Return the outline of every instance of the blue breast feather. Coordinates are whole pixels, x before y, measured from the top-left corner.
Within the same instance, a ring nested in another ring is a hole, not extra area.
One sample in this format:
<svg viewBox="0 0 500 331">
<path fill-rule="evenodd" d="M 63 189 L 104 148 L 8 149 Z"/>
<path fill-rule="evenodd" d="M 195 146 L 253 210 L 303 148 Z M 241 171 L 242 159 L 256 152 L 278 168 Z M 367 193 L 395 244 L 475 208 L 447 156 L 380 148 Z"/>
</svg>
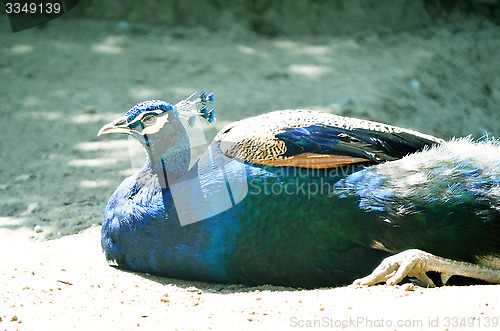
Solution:
<svg viewBox="0 0 500 331">
<path fill-rule="evenodd" d="M 157 177 L 146 167 L 137 174 L 129 177 L 116 189 L 108 203 L 104 217 L 102 239 L 103 248 L 110 263 L 132 270 L 157 274 L 186 279 L 205 279 L 218 282 L 225 282 L 229 281 L 225 267 L 227 263 L 226 257 L 233 251 L 237 236 L 240 230 L 236 214 L 244 213 L 244 204 L 239 204 L 220 213 L 211 212 L 211 209 L 218 209 L 220 201 L 213 196 L 220 188 L 225 187 L 227 181 L 236 182 L 246 181 L 247 169 L 241 177 L 241 162 L 227 159 L 220 151 L 216 153 L 205 153 L 199 163 L 195 165 L 179 184 L 176 194 L 185 201 L 178 209 L 182 209 L 181 213 L 191 213 L 197 215 L 202 221 L 187 225 L 181 226 L 170 188 L 162 189 Z M 246 165 L 249 173 L 262 173 L 261 169 Z M 225 178 L 220 170 L 220 164 L 225 165 Z M 237 168 L 239 172 L 230 172 L 233 167 Z M 206 219 L 204 215 L 215 215 Z M 188 180 L 191 177 L 199 180 Z"/>
</svg>

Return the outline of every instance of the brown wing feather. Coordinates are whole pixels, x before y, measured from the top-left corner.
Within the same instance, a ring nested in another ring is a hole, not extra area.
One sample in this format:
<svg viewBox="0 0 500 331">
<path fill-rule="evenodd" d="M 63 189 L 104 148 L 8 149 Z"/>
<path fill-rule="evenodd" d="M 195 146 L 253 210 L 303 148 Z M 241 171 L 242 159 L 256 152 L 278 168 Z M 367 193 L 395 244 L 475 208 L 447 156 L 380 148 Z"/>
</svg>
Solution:
<svg viewBox="0 0 500 331">
<path fill-rule="evenodd" d="M 278 166 L 289 166 L 313 168 L 331 168 L 369 161 L 369 159 L 360 158 L 347 155 L 329 155 L 306 153 L 287 157 L 283 155 L 287 150 L 284 142 L 275 136 L 280 133 L 294 128 L 305 127 L 319 124 L 348 130 L 363 129 L 396 134 L 403 132 L 438 143 L 443 142 L 440 139 L 414 131 L 380 123 L 308 110 L 281 110 L 242 120 L 231 124 L 222 129 L 215 138 L 214 142 L 219 143 L 221 150 L 226 156 L 238 159 L 251 164 Z"/>
<path fill-rule="evenodd" d="M 288 158 L 281 158 L 261 160 L 254 163 L 269 166 L 286 166 L 307 168 L 316 169 L 325 169 L 346 166 L 352 164 L 371 161 L 367 159 L 354 157 L 343 155 L 328 155 L 308 153 L 304 153 Z"/>
</svg>

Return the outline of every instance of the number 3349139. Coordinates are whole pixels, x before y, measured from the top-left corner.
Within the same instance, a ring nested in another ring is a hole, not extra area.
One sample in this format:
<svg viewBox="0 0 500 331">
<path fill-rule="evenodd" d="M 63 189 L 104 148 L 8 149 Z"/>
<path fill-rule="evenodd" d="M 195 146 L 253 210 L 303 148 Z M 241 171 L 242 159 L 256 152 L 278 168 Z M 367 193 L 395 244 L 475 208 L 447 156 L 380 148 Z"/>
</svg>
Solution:
<svg viewBox="0 0 500 331">
<path fill-rule="evenodd" d="M 5 5 L 6 13 L 9 14 L 57 14 L 61 12 L 61 4 L 56 2 L 54 3 L 47 2 L 45 3 L 29 3 L 25 2 L 21 3 L 17 2 L 6 2 Z"/>
</svg>

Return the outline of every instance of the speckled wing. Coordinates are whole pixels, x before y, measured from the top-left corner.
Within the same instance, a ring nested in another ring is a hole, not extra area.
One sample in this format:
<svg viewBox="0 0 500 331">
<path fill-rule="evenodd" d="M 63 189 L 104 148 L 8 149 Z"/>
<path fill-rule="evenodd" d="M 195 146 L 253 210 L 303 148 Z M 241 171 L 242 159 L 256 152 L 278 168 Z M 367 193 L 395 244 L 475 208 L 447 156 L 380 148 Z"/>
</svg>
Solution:
<svg viewBox="0 0 500 331">
<path fill-rule="evenodd" d="M 289 166 L 320 169 L 339 167 L 355 163 L 368 162 L 376 163 L 388 160 L 394 160 L 423 149 L 427 146 L 443 143 L 442 140 L 429 135 L 380 123 L 307 110 L 283 110 L 269 113 L 232 123 L 221 130 L 214 139 L 226 156 L 238 159 L 251 164 L 270 166 Z"/>
</svg>

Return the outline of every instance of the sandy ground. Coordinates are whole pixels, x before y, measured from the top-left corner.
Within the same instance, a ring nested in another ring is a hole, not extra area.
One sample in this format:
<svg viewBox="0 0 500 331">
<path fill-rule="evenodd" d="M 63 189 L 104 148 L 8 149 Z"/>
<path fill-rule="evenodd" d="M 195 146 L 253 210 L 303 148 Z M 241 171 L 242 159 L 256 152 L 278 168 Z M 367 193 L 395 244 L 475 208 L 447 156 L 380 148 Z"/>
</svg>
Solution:
<svg viewBox="0 0 500 331">
<path fill-rule="evenodd" d="M 100 249 L 100 223 L 107 198 L 131 169 L 127 140 L 121 136 L 97 138 L 96 133 L 102 125 L 123 113 L 140 100 L 159 98 L 174 103 L 195 91 L 206 90 L 216 92 L 217 121 L 208 138 L 228 122 L 277 109 L 306 108 L 369 119 L 414 129 L 445 138 L 468 135 L 479 137 L 487 133 L 500 136 L 500 60 L 500 28 L 475 18 L 465 19 L 459 23 L 429 27 L 418 31 L 382 34 L 367 31 L 352 35 L 270 39 L 257 36 L 243 29 L 214 32 L 203 29 L 186 29 L 61 18 L 44 27 L 11 34 L 5 16 L 0 16 L 0 246 L 0 330 L 99 329 L 221 329 L 227 326 L 244 329 L 286 329 L 298 327 L 361 329 L 492 329 L 500 316 L 500 291 L 498 286 L 447 287 L 435 289 L 414 288 L 410 286 L 305 290 L 264 286 L 259 288 L 187 282 L 127 272 L 107 267 Z"/>
</svg>

